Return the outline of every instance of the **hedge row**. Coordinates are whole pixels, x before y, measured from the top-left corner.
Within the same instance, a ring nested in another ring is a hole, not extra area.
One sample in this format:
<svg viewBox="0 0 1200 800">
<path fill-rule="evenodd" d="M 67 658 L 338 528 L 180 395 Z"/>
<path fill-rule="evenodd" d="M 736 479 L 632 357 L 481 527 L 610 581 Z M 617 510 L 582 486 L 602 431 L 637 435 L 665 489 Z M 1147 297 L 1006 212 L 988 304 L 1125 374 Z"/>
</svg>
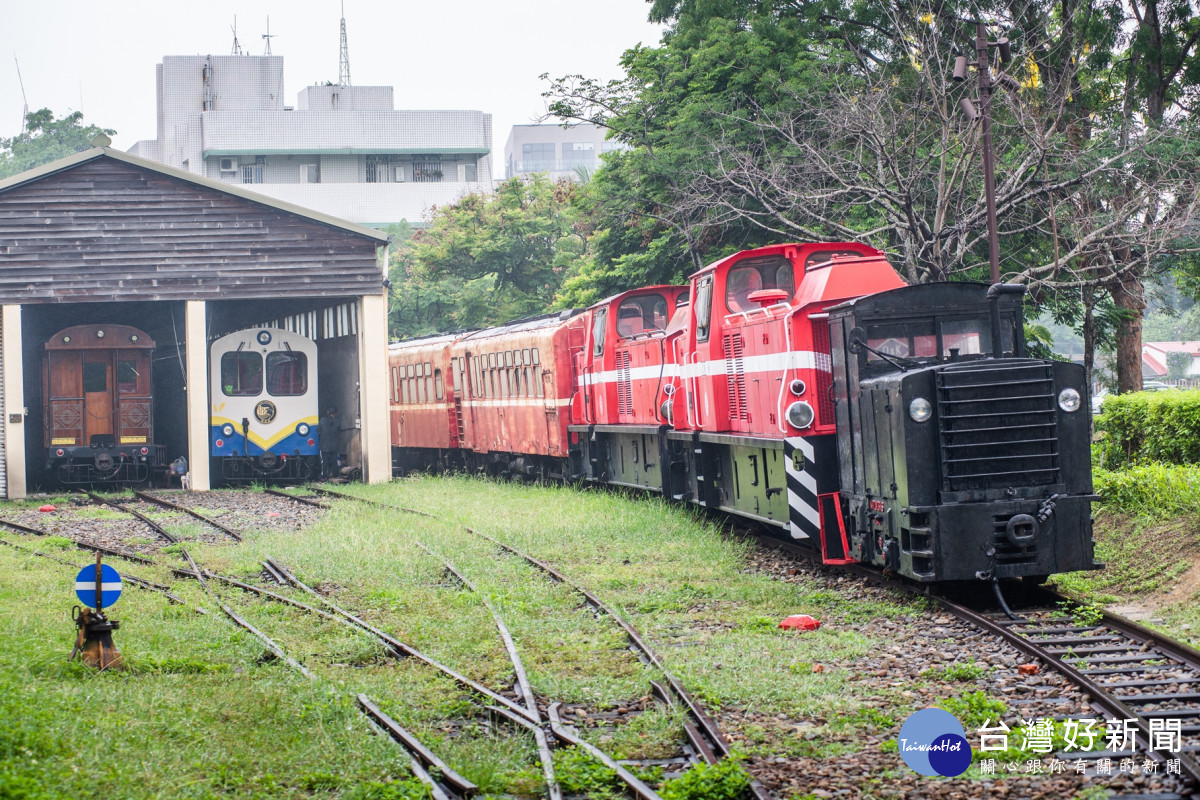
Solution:
<svg viewBox="0 0 1200 800">
<path fill-rule="evenodd" d="M 1103 403 L 1103 415 L 1096 420 L 1096 429 L 1103 432 L 1100 443 L 1100 465 L 1108 469 L 1159 462 L 1170 464 L 1200 464 L 1200 390 L 1167 390 L 1155 392 L 1142 392 L 1109 397 Z"/>
<path fill-rule="evenodd" d="M 1094 490 L 1102 497 L 1102 505 L 1112 510 L 1142 516 L 1161 518 L 1183 515 L 1194 515 L 1200 512 L 1200 470 L 1190 466 L 1161 464 L 1148 464 L 1129 467 L 1118 471 L 1111 471 L 1100 468 L 1093 469 Z"/>
</svg>

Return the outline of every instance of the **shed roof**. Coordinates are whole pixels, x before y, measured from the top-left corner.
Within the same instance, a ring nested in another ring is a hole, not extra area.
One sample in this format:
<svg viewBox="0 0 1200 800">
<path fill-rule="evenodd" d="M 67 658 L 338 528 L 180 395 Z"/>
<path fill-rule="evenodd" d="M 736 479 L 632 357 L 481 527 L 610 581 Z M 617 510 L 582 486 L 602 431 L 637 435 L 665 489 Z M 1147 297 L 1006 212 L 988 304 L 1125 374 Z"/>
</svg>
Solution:
<svg viewBox="0 0 1200 800">
<path fill-rule="evenodd" d="M 244 299 L 359 296 L 383 292 L 383 270 L 378 251 L 390 238 L 381 232 L 102 146 L 70 156 L 0 182 L 0 297 L 4 302 L 41 303 L 127 300 Z"/>
</svg>

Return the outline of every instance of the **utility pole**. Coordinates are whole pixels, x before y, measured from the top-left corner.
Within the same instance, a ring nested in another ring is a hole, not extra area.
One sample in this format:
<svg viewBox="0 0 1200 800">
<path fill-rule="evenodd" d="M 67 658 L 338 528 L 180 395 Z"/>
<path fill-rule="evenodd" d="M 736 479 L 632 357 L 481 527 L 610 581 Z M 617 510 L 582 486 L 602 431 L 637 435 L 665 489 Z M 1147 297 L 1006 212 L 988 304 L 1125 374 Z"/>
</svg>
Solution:
<svg viewBox="0 0 1200 800">
<path fill-rule="evenodd" d="M 981 117 L 984 179 L 988 232 L 990 272 L 991 284 L 1000 283 L 998 232 L 991 130 L 991 99 L 996 82 L 1009 89 L 1018 87 L 1016 81 L 1002 72 L 998 73 L 994 84 L 989 69 L 989 48 L 998 48 L 1001 64 L 1007 64 L 1011 59 L 1011 51 L 1008 38 L 1001 38 L 994 42 L 989 42 L 984 22 L 976 22 L 976 32 L 975 43 L 978 98 L 979 107 L 977 111 L 973 101 L 965 97 L 960 104 L 970 123 Z M 956 57 L 953 77 L 956 82 L 965 81 L 967 70 L 967 57 L 961 55 Z"/>
</svg>

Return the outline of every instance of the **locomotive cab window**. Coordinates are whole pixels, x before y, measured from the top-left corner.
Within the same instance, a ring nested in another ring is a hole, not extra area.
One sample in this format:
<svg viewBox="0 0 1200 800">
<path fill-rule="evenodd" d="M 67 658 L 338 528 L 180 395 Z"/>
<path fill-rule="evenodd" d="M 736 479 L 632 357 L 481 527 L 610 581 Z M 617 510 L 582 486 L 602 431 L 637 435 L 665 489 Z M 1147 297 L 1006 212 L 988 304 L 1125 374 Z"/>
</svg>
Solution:
<svg viewBox="0 0 1200 800">
<path fill-rule="evenodd" d="M 281 351 L 268 354 L 266 359 L 267 387 L 268 394 L 275 396 L 299 396 L 307 393 L 307 357 L 304 353 L 295 351 Z"/>
<path fill-rule="evenodd" d="M 256 396 L 262 393 L 263 385 L 263 363 L 260 353 L 237 351 L 221 354 L 221 383 L 223 393 L 227 396 Z"/>
<path fill-rule="evenodd" d="M 696 335 L 697 341 L 707 341 L 709 337 L 709 331 L 711 319 L 711 308 L 713 276 L 711 273 L 700 278 L 696 288 L 695 316 L 696 320 Z"/>
<path fill-rule="evenodd" d="M 866 323 L 867 344 L 866 359 L 870 363 L 887 361 L 882 354 L 896 358 L 931 358 L 937 355 L 936 329 L 932 319 L 913 320 Z"/>
<path fill-rule="evenodd" d="M 784 291 L 789 301 L 795 293 L 793 268 L 789 260 L 781 256 L 742 260 L 727 273 L 725 299 L 727 311 L 733 313 L 745 312 L 760 307 L 759 303 L 750 300 L 749 295 L 760 290 L 777 290 Z"/>
<path fill-rule="evenodd" d="M 626 298 L 619 306 L 617 312 L 617 333 L 622 338 L 629 338 L 650 331 L 665 329 L 668 320 L 667 303 L 664 296 L 656 294 Z"/>
<path fill-rule="evenodd" d="M 594 318 L 592 331 L 593 347 L 592 351 L 594 356 L 602 356 L 604 351 L 605 331 L 605 324 L 607 317 L 607 313 L 605 309 L 598 309 L 594 314 Z"/>
</svg>

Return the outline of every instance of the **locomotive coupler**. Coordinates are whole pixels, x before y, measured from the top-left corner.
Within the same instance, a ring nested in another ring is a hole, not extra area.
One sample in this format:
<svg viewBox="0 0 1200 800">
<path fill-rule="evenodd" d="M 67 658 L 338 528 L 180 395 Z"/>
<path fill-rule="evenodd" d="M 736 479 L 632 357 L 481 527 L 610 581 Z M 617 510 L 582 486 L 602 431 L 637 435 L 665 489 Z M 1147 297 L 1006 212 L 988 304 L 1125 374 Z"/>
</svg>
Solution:
<svg viewBox="0 0 1200 800">
<path fill-rule="evenodd" d="M 1038 523 L 1045 523 L 1054 512 L 1056 505 L 1055 501 L 1059 498 L 1059 494 L 1052 494 L 1040 507 L 1036 516 Z"/>
<path fill-rule="evenodd" d="M 72 609 L 72 617 L 78 629 L 77 640 L 68 660 L 73 660 L 78 652 L 84 664 L 103 670 L 108 668 L 122 669 L 123 665 L 120 653 L 113 642 L 112 631 L 119 629 L 119 621 L 109 619 L 100 611 L 84 608 L 77 605 Z"/>
</svg>

